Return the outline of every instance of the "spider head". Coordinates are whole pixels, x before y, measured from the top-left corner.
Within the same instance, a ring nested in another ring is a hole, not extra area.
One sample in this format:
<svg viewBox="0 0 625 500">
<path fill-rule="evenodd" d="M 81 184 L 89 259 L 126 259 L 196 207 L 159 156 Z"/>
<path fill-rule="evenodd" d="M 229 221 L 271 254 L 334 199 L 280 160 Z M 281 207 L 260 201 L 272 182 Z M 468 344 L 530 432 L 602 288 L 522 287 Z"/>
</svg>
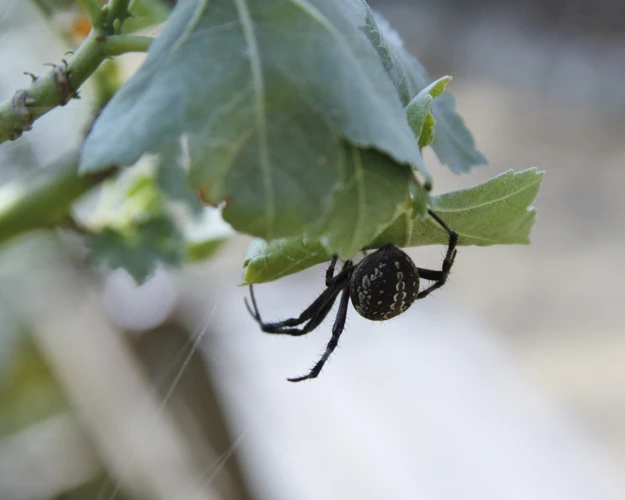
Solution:
<svg viewBox="0 0 625 500">
<path fill-rule="evenodd" d="M 404 252 L 390 243 L 364 258 L 355 268 L 352 274 L 350 282 L 350 293 L 352 304 L 359 314 L 369 320 L 380 321 L 390 319 L 406 311 L 416 299 L 419 291 L 419 275 L 417 269 L 409 256 Z"/>
</svg>

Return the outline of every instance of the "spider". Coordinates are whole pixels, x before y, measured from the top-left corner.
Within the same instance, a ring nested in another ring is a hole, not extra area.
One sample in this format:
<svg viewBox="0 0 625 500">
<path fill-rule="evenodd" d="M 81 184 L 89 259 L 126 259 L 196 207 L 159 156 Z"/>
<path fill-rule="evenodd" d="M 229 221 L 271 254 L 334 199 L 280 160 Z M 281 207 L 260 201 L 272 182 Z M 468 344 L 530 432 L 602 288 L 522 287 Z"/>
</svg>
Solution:
<svg viewBox="0 0 625 500">
<path fill-rule="evenodd" d="M 298 382 L 317 377 L 328 359 L 337 346 L 345 325 L 349 299 L 358 313 L 366 319 L 377 321 L 388 320 L 406 311 L 415 300 L 422 299 L 445 284 L 455 259 L 458 234 L 452 230 L 433 211 L 428 210 L 429 215 L 449 234 L 449 242 L 441 270 L 430 270 L 416 267 L 408 255 L 391 243 L 366 256 L 363 260 L 356 264 L 349 260 L 345 261 L 340 271 L 335 275 L 335 268 L 338 258 L 334 255 L 326 272 L 325 280 L 326 288 L 316 300 L 297 317 L 273 323 L 264 322 L 261 318 L 252 287 L 250 284 L 251 305 L 245 298 L 245 305 L 254 319 L 266 333 L 296 336 L 304 335 L 316 329 L 329 313 L 338 296 L 341 295 L 337 314 L 332 330 L 332 336 L 322 356 L 307 375 L 286 379 L 292 382 Z M 434 282 L 428 287 L 419 292 L 419 278 Z"/>
</svg>

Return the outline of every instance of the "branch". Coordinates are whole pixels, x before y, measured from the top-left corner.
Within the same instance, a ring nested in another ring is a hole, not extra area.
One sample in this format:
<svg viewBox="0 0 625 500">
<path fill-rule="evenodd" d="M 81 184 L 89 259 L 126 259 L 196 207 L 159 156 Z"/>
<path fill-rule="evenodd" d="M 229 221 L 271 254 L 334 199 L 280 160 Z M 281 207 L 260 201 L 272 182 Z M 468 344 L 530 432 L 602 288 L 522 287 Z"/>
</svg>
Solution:
<svg viewBox="0 0 625 500">
<path fill-rule="evenodd" d="M 147 52 L 148 49 L 154 38 L 135 35 L 126 35 L 122 34 L 120 35 L 112 35 L 107 38 L 103 45 L 104 50 L 108 56 L 115 56 L 131 52 Z"/>
<path fill-rule="evenodd" d="M 47 74 L 41 77 L 34 77 L 31 86 L 27 89 L 18 90 L 11 99 L 0 103 L 0 143 L 19 138 L 23 132 L 31 129 L 34 121 L 55 107 L 64 105 L 73 98 L 78 98 L 77 90 L 95 71 L 109 55 L 118 55 L 128 52 L 133 52 L 146 49 L 149 44 L 148 38 L 129 35 L 114 35 L 109 37 L 102 35 L 97 35 L 93 30 L 78 49 L 70 60 L 62 65 L 57 65 Z"/>
<path fill-rule="evenodd" d="M 128 8 L 129 6 L 130 0 L 109 0 L 105 8 L 106 12 L 108 12 L 107 19 L 109 25 L 108 28 L 113 30 L 112 33 L 120 33 L 121 27 L 126 19 L 130 16 Z"/>
<path fill-rule="evenodd" d="M 123 23 L 130 15 L 128 11 L 130 0 L 109 0 L 107 4 L 100 9 L 97 0 L 79 0 L 78 2 L 90 18 L 93 28 L 69 62 L 63 61 L 63 65 L 55 65 L 49 73 L 41 77 L 30 74 L 33 82 L 29 88 L 16 91 L 12 98 L 0 103 L 0 144 L 8 140 L 16 140 L 26 131 L 30 130 L 34 121 L 55 107 L 65 105 L 73 98 L 79 98 L 77 90 L 95 71 L 108 56 L 145 50 L 149 44 L 145 38 L 122 35 L 107 45 L 106 41 L 120 31 Z"/>
<path fill-rule="evenodd" d="M 20 137 L 23 131 L 30 130 L 34 121 L 55 107 L 64 105 L 72 98 L 77 96 L 76 91 L 97 68 L 106 56 L 98 39 L 92 31 L 71 59 L 67 65 L 56 66 L 47 74 L 41 77 L 32 76 L 33 82 L 29 88 L 18 90 L 11 99 L 0 103 L 0 144 L 8 139 L 14 140 Z"/>
<path fill-rule="evenodd" d="M 116 173 L 114 168 L 101 173 L 89 175 L 78 175 L 79 154 L 75 152 L 68 155 L 45 169 L 36 171 L 22 178 L 4 185 L 0 188 L 0 244 L 14 237 L 31 230 L 54 226 L 66 220 L 73 202 L 92 188 Z"/>
</svg>

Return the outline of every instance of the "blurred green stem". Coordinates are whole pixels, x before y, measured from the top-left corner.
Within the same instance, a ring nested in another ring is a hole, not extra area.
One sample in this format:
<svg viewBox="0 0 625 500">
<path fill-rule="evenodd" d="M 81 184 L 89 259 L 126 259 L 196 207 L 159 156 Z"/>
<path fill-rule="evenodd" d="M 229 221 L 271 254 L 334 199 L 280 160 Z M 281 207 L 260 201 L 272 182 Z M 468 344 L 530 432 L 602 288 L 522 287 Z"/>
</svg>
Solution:
<svg viewBox="0 0 625 500">
<path fill-rule="evenodd" d="M 108 16 L 107 16 L 109 24 L 113 29 L 113 33 L 118 33 L 121 31 L 121 27 L 123 23 L 129 15 L 129 6 L 130 0 L 109 0 L 107 4 Z"/>
<path fill-rule="evenodd" d="M 21 179 L 6 184 L 0 187 L 0 244 L 23 233 L 36 229 L 55 226 L 66 220 L 73 202 L 92 188 L 107 178 L 115 174 L 116 169 L 111 169 L 96 175 L 78 175 L 79 154 L 75 152 L 68 155 L 47 168 L 35 171 Z"/>
<path fill-rule="evenodd" d="M 104 49 L 107 55 L 111 56 L 115 56 L 131 52 L 146 52 L 154 38 L 136 35 L 123 35 L 113 35 L 108 37 L 104 43 Z"/>
<path fill-rule="evenodd" d="M 31 129 L 34 121 L 56 107 L 66 104 L 71 98 L 75 98 L 80 87 L 95 71 L 107 57 L 140 50 L 146 50 L 149 43 L 145 38 L 128 35 L 117 35 L 123 22 L 130 15 L 127 11 L 128 0 L 109 0 L 106 19 L 101 21 L 101 26 L 95 26 L 71 58 L 66 66 L 57 66 L 44 76 L 35 78 L 28 89 L 18 90 L 13 97 L 0 103 L 0 143 L 19 138 L 23 132 Z M 110 54 L 107 49 L 108 38 L 114 38 Z"/>
</svg>

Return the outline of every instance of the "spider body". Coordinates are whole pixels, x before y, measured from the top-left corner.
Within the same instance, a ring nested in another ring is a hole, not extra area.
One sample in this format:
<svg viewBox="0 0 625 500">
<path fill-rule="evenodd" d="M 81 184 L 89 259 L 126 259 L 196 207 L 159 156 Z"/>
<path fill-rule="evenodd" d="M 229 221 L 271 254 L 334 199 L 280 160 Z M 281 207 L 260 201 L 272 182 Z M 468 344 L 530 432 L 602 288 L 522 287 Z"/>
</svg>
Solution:
<svg viewBox="0 0 625 500">
<path fill-rule="evenodd" d="M 419 275 L 416 267 L 408 255 L 390 243 L 364 258 L 355 268 L 351 277 L 350 290 L 351 301 L 356 311 L 362 316 L 369 320 L 378 321 L 388 320 L 406 311 L 416 299 L 419 291 Z"/>
<path fill-rule="evenodd" d="M 332 330 L 332 336 L 322 356 L 307 375 L 287 379 L 296 382 L 317 377 L 329 357 L 337 346 L 345 325 L 347 312 L 350 299 L 354 307 L 359 314 L 369 320 L 380 321 L 390 319 L 406 311 L 416 300 L 424 298 L 445 284 L 455 259 L 458 235 L 452 230 L 432 211 L 428 210 L 429 215 L 449 234 L 449 242 L 441 270 L 433 270 L 416 267 L 408 255 L 393 245 L 389 244 L 377 250 L 355 265 L 350 260 L 345 261 L 340 271 L 335 274 L 335 268 L 338 258 L 333 256 L 326 274 L 326 288 L 317 299 L 296 318 L 270 323 L 262 320 L 257 306 L 252 286 L 250 284 L 251 305 L 245 300 L 246 308 L 264 332 L 297 336 L 305 335 L 317 328 L 329 313 L 340 294 L 339 306 Z M 420 291 L 420 280 L 427 280 L 434 283 Z"/>
</svg>

